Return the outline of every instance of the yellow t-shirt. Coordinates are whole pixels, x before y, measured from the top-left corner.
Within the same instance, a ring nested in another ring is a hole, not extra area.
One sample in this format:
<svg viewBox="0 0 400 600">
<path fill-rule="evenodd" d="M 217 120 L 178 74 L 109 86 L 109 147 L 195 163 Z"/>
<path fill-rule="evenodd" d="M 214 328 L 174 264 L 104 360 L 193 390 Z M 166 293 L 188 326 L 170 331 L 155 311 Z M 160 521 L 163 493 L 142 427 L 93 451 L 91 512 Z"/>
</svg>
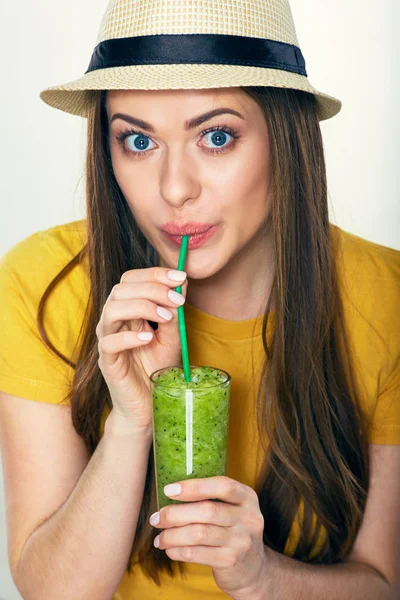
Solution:
<svg viewBox="0 0 400 600">
<path fill-rule="evenodd" d="M 363 408 L 370 420 L 369 442 L 379 444 L 400 444 L 400 252 L 358 237 L 331 224 L 332 233 L 339 240 L 343 259 L 340 273 L 346 323 L 355 360 L 357 382 L 360 386 Z M 79 251 L 86 241 L 86 220 L 81 220 L 53 227 L 35 233 L 13 246 L 0 260 L 0 390 L 28 399 L 50 403 L 60 403 L 67 393 L 74 371 L 47 348 L 39 334 L 36 319 L 38 305 L 43 292 L 54 277 Z M 216 318 L 186 303 L 185 314 L 191 364 L 206 364 L 224 369 L 232 375 L 231 401 L 227 463 L 227 475 L 254 488 L 262 458 L 262 452 L 256 425 L 255 398 L 257 378 L 263 355 L 261 332 L 262 318 L 236 322 Z M 77 340 L 89 291 L 88 265 L 85 261 L 78 265 L 60 282 L 47 300 L 44 321 L 50 341 L 65 355 L 75 360 L 74 348 Z M 167 600 L 215 600 L 226 597 L 215 584 L 210 566 L 186 563 L 187 576 L 172 578 L 163 573 L 161 589 L 146 577 L 139 564 L 132 575 L 125 574 L 113 600 L 152 600 L 156 598 Z M 298 539 L 298 523 L 295 519 L 284 552 L 292 554 Z M 101 434 L 108 414 L 108 408 L 103 417 Z M 267 334 L 271 334 L 272 320 Z"/>
</svg>

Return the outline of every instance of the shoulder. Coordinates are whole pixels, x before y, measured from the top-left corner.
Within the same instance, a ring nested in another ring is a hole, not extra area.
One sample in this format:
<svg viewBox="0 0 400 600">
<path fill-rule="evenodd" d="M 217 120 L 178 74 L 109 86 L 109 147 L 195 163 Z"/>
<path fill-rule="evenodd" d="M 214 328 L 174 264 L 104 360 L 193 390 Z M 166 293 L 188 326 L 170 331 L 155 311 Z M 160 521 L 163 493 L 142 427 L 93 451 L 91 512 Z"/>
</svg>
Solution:
<svg viewBox="0 0 400 600">
<path fill-rule="evenodd" d="M 37 231 L 14 245 L 0 258 L 0 286 L 22 290 L 29 295 L 34 295 L 41 292 L 66 265 L 82 250 L 87 241 L 86 220 L 80 220 L 51 227 L 47 229 Z M 79 278 L 85 277 L 87 265 L 83 262 L 79 270 Z"/>
<path fill-rule="evenodd" d="M 13 321 L 15 328 L 27 326 L 37 337 L 38 333 L 36 322 L 39 308 L 43 295 L 49 285 L 62 270 L 82 249 L 86 243 L 86 220 L 81 220 L 58 225 L 36 232 L 17 243 L 0 259 L 0 304 L 8 308 L 8 319 Z M 87 256 L 60 280 L 46 300 L 45 319 L 45 326 L 52 340 L 62 346 L 67 347 L 79 329 L 84 311 L 88 300 L 90 284 Z"/>
<path fill-rule="evenodd" d="M 339 243 L 337 248 L 339 251 L 339 262 L 340 268 L 344 270 L 345 275 L 352 277 L 356 277 L 356 280 L 360 282 L 365 279 L 365 275 L 382 280 L 387 284 L 396 286 L 395 288 L 400 289 L 399 277 L 400 275 L 400 250 L 376 243 L 370 240 L 363 238 L 345 230 L 331 223 L 331 230 L 334 240 Z"/>
<path fill-rule="evenodd" d="M 338 262 L 338 272 L 344 295 L 352 304 L 369 313 L 382 316 L 385 312 L 399 308 L 400 294 L 400 251 L 365 239 L 331 224 L 333 236 L 336 246 L 336 255 Z"/>
<path fill-rule="evenodd" d="M 47 269 L 51 270 L 65 265 L 81 250 L 86 243 L 87 239 L 86 224 L 86 220 L 81 220 L 58 225 L 35 232 L 12 246 L 0 259 L 0 270 L 4 269 L 15 273 L 28 271 L 31 272 L 40 266 L 42 271 Z"/>
<path fill-rule="evenodd" d="M 365 239 L 332 225 L 332 232 L 336 247 L 339 281 L 341 289 L 345 317 L 350 333 L 355 345 L 354 350 L 361 360 L 360 370 L 365 381 L 370 381 L 370 394 L 376 395 L 394 371 L 400 360 L 400 251 Z"/>
</svg>

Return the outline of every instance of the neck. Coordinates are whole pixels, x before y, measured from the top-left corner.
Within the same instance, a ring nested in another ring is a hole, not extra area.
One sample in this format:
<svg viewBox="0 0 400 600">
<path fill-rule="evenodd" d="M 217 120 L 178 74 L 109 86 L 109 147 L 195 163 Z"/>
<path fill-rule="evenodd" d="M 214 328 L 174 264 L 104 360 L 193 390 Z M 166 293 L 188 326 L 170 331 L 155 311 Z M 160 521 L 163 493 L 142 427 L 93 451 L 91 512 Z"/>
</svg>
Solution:
<svg viewBox="0 0 400 600">
<path fill-rule="evenodd" d="M 222 319 L 236 321 L 252 319 L 263 315 L 272 288 L 274 259 L 272 234 L 266 237 L 264 232 L 262 242 L 245 248 L 228 262 L 224 268 L 212 276 L 204 279 L 188 279 L 187 295 L 186 299 L 189 304 L 202 311 Z M 160 266 L 166 266 L 161 259 Z"/>
</svg>

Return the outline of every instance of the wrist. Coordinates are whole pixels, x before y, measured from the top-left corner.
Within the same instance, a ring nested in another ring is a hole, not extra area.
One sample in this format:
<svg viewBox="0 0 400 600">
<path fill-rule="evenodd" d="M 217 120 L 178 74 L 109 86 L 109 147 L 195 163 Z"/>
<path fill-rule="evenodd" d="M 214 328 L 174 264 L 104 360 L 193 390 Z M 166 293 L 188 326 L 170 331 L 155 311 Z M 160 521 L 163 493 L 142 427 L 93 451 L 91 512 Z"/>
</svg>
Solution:
<svg viewBox="0 0 400 600">
<path fill-rule="evenodd" d="M 273 565 L 275 562 L 274 556 L 276 553 L 268 547 L 264 545 L 264 551 L 262 563 L 257 576 L 252 586 L 242 589 L 230 597 L 234 600 L 273 600 L 274 596 L 272 592 L 272 581 Z"/>
<path fill-rule="evenodd" d="M 260 580 L 260 585 L 254 597 L 257 600 L 274 600 L 277 596 L 277 588 L 276 584 L 280 559 L 280 554 L 272 549 L 268 546 L 264 545 L 265 568 L 263 570 L 263 576 Z"/>
<path fill-rule="evenodd" d="M 276 554 L 272 549 L 264 545 L 264 558 L 263 567 L 253 594 L 251 598 L 255 600 L 273 600 L 274 596 L 273 591 L 272 577 L 276 560 L 275 558 Z"/>
<path fill-rule="evenodd" d="M 114 437 L 131 439 L 143 441 L 146 444 L 151 445 L 153 435 L 152 430 L 152 426 L 146 427 L 138 427 L 128 419 L 114 409 L 112 409 L 105 422 L 104 429 L 104 434 L 108 436 Z"/>
</svg>

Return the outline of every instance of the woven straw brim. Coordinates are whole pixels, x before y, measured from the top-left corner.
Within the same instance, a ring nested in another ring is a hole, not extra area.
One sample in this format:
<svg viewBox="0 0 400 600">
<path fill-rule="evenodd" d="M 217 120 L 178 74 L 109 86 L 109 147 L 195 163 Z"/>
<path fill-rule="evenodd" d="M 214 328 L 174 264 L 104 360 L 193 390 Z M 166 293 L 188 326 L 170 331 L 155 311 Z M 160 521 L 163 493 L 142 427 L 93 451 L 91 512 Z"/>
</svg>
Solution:
<svg viewBox="0 0 400 600">
<path fill-rule="evenodd" d="M 62 85 L 47 88 L 40 93 L 40 98 L 50 106 L 71 114 L 87 117 L 93 98 L 93 90 L 129 89 L 153 90 L 164 89 L 204 89 L 247 86 L 265 86 L 297 89 L 313 94 L 317 101 L 317 113 L 319 121 L 325 120 L 334 116 L 340 111 L 342 104 L 340 100 L 316 90 L 305 76 L 281 70 L 244 66 L 213 64 L 165 64 L 161 65 L 135 65 L 123 67 L 116 67 L 89 72 L 80 79 Z"/>
</svg>

